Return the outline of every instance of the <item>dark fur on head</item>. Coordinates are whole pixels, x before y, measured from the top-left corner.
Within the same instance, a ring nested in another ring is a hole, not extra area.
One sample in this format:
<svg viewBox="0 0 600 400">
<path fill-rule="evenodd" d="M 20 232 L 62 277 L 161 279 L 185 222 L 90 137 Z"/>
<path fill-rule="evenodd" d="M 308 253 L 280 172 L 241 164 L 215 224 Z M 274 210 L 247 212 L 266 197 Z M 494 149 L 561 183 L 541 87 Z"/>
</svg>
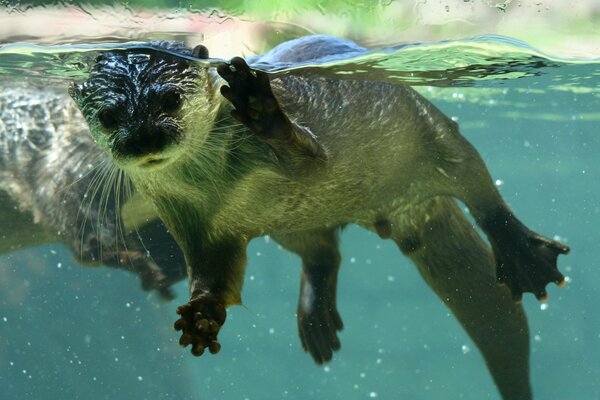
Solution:
<svg viewBox="0 0 600 400">
<path fill-rule="evenodd" d="M 160 51 L 162 49 L 188 56 L 192 56 L 192 50 L 181 42 L 155 41 L 148 44 L 157 50 L 130 49 L 123 51 L 113 51 L 100 54 L 91 68 L 88 80 L 81 84 L 71 85 L 70 93 L 86 117 L 92 133 L 96 140 L 105 150 L 109 150 L 115 160 L 122 163 L 160 153 L 164 153 L 170 146 L 181 143 L 185 130 L 183 122 L 186 107 L 194 96 L 205 94 L 202 87 L 206 79 L 201 79 L 206 70 L 183 58 Z"/>
</svg>

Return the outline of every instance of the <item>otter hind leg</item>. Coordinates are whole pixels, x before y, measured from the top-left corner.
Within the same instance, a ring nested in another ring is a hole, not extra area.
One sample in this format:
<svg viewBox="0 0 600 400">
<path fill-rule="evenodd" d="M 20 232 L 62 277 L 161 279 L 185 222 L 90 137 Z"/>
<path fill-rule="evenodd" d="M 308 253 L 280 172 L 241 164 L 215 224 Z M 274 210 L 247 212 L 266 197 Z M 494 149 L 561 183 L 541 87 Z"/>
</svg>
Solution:
<svg viewBox="0 0 600 400">
<path fill-rule="evenodd" d="M 336 305 L 337 275 L 341 260 L 338 245 L 337 229 L 325 229 L 314 231 L 291 234 L 274 237 L 283 247 L 299 255 L 302 260 L 301 285 L 297 310 L 298 328 L 301 343 L 304 350 L 310 353 L 316 363 L 320 364 L 330 361 L 333 356 L 333 352 L 339 350 L 341 346 L 337 333 L 344 327 Z"/>
<path fill-rule="evenodd" d="M 403 253 L 411 259 L 428 285 L 450 309 L 480 350 L 503 399 L 518 400 L 532 399 L 529 379 L 529 334 L 526 316 L 520 303 L 515 303 L 506 287 L 497 284 L 494 275 L 495 265 L 490 249 L 479 236 L 463 213 L 452 199 L 445 197 L 436 197 L 414 207 L 408 211 L 390 218 L 393 228 L 391 236 Z"/>
<path fill-rule="evenodd" d="M 495 187 L 483 161 L 472 145 L 454 127 L 436 138 L 432 151 L 436 160 L 435 169 L 431 173 L 438 186 L 438 192 L 456 197 L 463 201 L 468 207 L 478 224 L 486 234 L 492 247 L 496 264 L 497 281 L 508 285 L 514 299 L 519 300 L 524 292 L 531 292 L 540 300 L 545 300 L 547 296 L 545 286 L 552 281 L 562 287 L 565 278 L 557 268 L 557 255 L 569 253 L 569 248 L 563 244 L 545 237 L 529 229 L 519 221 L 506 204 Z"/>
</svg>

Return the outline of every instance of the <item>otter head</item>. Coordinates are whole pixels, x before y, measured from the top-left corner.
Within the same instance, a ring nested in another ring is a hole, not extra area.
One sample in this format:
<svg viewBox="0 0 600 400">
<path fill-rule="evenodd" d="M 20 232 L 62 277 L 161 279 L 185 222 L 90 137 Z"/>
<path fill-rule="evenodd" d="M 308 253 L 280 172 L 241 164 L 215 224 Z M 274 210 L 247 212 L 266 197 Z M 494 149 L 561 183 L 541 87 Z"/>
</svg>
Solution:
<svg viewBox="0 0 600 400">
<path fill-rule="evenodd" d="M 208 57 L 206 48 L 200 45 L 193 51 L 182 43 L 161 41 L 149 43 L 155 50 L 132 49 L 125 51 L 116 51 L 100 54 L 91 68 L 88 79 L 84 83 L 71 85 L 69 92 L 86 118 L 93 136 L 97 143 L 111 155 L 116 165 L 122 168 L 139 170 L 154 169 L 169 164 L 185 152 L 186 144 L 192 141 L 196 144 L 203 141 L 213 126 L 220 100 L 216 94 L 214 73 L 184 58 L 160 50 L 165 49 L 178 54 Z"/>
</svg>

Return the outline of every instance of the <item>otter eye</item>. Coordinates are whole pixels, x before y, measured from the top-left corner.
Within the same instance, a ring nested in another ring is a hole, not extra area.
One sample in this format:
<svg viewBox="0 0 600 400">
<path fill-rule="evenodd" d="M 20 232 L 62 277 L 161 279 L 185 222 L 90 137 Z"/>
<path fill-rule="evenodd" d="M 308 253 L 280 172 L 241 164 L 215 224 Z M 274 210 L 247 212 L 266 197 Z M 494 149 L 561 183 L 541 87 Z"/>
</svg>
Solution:
<svg viewBox="0 0 600 400">
<path fill-rule="evenodd" d="M 182 101 L 181 95 L 177 89 L 171 89 L 164 92 L 161 97 L 161 102 L 162 108 L 164 112 L 171 113 L 176 111 L 181 107 Z"/>
<path fill-rule="evenodd" d="M 118 113 L 116 109 L 112 108 L 108 108 L 100 111 L 97 116 L 98 119 L 103 128 L 108 129 L 112 129 L 116 128 L 119 122 Z"/>
</svg>

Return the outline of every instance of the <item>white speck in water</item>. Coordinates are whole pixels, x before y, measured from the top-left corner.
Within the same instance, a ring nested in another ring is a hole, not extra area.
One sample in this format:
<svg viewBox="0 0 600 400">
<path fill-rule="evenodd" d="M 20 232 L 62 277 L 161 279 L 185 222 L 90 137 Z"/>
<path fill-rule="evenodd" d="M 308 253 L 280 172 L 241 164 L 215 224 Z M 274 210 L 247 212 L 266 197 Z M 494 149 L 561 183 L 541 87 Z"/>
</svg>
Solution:
<svg viewBox="0 0 600 400">
<path fill-rule="evenodd" d="M 8 321 L 7 317 L 3 317 L 3 321 L 6 322 Z"/>
<path fill-rule="evenodd" d="M 565 284 L 570 284 L 572 280 L 571 280 L 570 276 L 565 276 L 564 280 Z M 569 269 L 568 269 L 569 271 L 571 270 Z"/>
<path fill-rule="evenodd" d="M 553 240 L 558 241 L 563 241 L 563 237 L 562 239 L 559 235 L 554 235 L 553 238 Z"/>
<path fill-rule="evenodd" d="M 462 345 L 462 350 L 463 354 L 467 354 L 471 351 L 470 347 L 466 345 Z"/>
<path fill-rule="evenodd" d="M 369 395 L 370 398 L 377 398 L 378 396 L 376 392 L 370 392 Z"/>
<path fill-rule="evenodd" d="M 495 105 L 497 103 L 495 99 L 491 99 L 487 102 L 491 105 Z"/>
<path fill-rule="evenodd" d="M 88 345 L 91 343 L 91 335 L 88 334 L 84 336 L 84 343 Z"/>
<path fill-rule="evenodd" d="M 355 263 L 356 262 L 356 258 L 355 257 L 351 257 L 350 260 L 351 263 Z"/>
<path fill-rule="evenodd" d="M 118 357 L 115 357 L 114 361 L 117 362 L 119 361 Z"/>
<path fill-rule="evenodd" d="M 456 116 L 452 116 L 451 119 L 452 121 L 457 122 L 458 122 L 459 118 Z"/>
<path fill-rule="evenodd" d="M 261 252 L 257 252 L 256 255 L 257 256 L 261 256 Z"/>
<path fill-rule="evenodd" d="M 122 335 L 121 338 L 123 341 L 125 338 L 125 336 Z"/>
<path fill-rule="evenodd" d="M 275 329 L 273 328 L 269 328 L 269 334 L 271 334 L 271 335 L 275 333 Z"/>
<path fill-rule="evenodd" d="M 498 186 L 502 186 L 504 183 L 504 181 L 500 179 L 496 179 L 495 181 L 495 185 Z"/>
<path fill-rule="evenodd" d="M 57 267 L 58 269 L 62 268 L 62 264 L 60 261 L 58 264 L 57 262 Z"/>
<path fill-rule="evenodd" d="M 139 376 L 137 377 L 138 381 L 143 381 L 143 377 L 141 376 Z"/>
<path fill-rule="evenodd" d="M 14 362 L 11 361 L 9 364 L 11 365 L 9 366 L 14 366 Z"/>
<path fill-rule="evenodd" d="M 22 371 L 23 374 L 26 374 L 27 372 L 24 368 Z"/>
<path fill-rule="evenodd" d="M 366 259 L 366 264 L 370 264 L 368 265 L 372 264 L 372 260 L 370 259 Z"/>
<path fill-rule="evenodd" d="M 96 382 L 97 378 L 95 376 L 92 378 L 94 382 L 95 380 Z"/>
<path fill-rule="evenodd" d="M 548 304 L 547 303 L 543 303 L 540 305 L 540 309 L 543 311 L 547 309 L 548 308 Z"/>
<path fill-rule="evenodd" d="M 127 302 L 126 305 L 127 308 L 130 308 L 131 307 L 131 303 Z"/>
<path fill-rule="evenodd" d="M 331 370 L 329 366 L 324 366 L 323 370 L 325 371 L 323 372 L 329 373 Z"/>
<path fill-rule="evenodd" d="M 362 372 L 359 374 L 360 378 L 365 378 L 366 376 L 367 375 L 363 372 Z"/>
<path fill-rule="evenodd" d="M 534 339 L 536 342 L 540 342 L 542 339 L 540 335 L 536 334 L 534 337 Z"/>
<path fill-rule="evenodd" d="M 381 358 L 377 358 L 376 360 L 376 364 L 381 364 L 382 363 L 382 359 Z"/>
<path fill-rule="evenodd" d="M 248 278 L 252 281 L 254 281 L 255 278 L 254 275 L 252 275 Z"/>
<path fill-rule="evenodd" d="M 530 142 L 526 140 L 525 142 L 524 140 L 524 147 L 531 147 L 531 146 Z"/>
<path fill-rule="evenodd" d="M 50 253 L 54 255 L 55 255 L 58 253 L 54 250 L 50 250 Z"/>
<path fill-rule="evenodd" d="M 156 350 L 158 352 L 162 351 L 161 350 L 160 347 L 157 347 Z"/>
</svg>

